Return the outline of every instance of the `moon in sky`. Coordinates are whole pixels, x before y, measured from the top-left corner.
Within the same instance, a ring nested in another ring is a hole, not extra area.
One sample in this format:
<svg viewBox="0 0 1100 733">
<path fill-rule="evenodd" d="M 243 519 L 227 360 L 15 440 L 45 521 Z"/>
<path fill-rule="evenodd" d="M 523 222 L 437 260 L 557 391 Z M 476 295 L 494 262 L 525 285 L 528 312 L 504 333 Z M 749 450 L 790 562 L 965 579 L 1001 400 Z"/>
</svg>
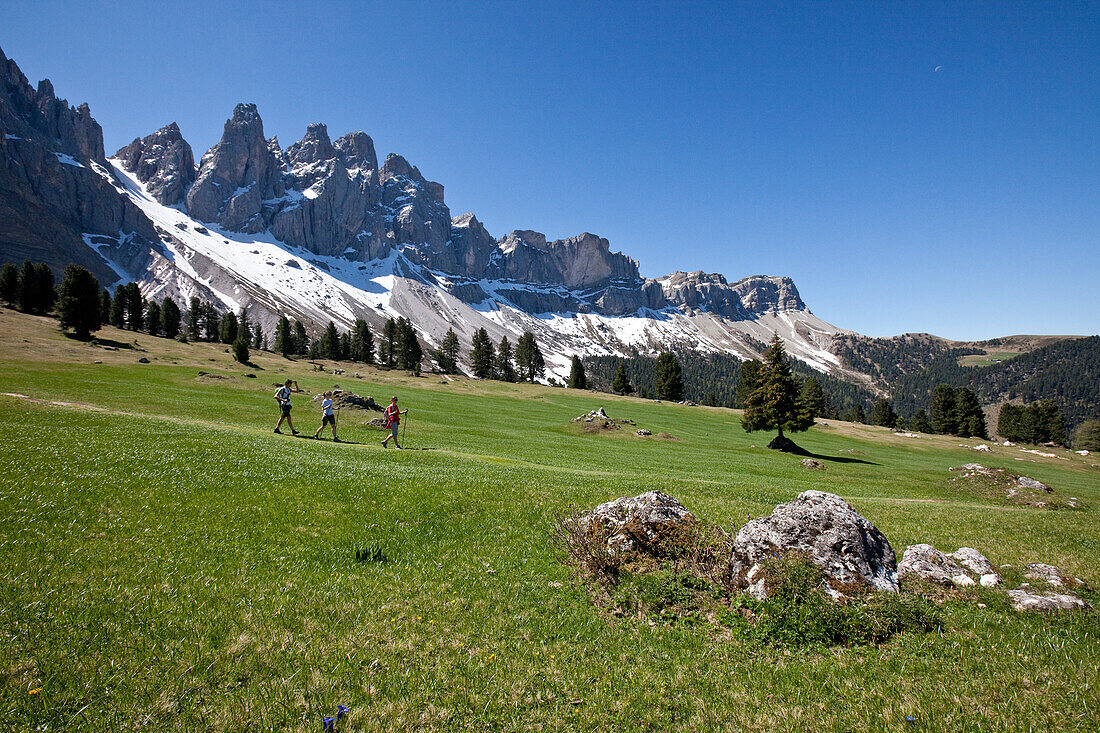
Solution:
<svg viewBox="0 0 1100 733">
<path fill-rule="evenodd" d="M 939 72 L 943 67 L 944 66 L 940 65 L 935 67 L 934 72 Z"/>
</svg>

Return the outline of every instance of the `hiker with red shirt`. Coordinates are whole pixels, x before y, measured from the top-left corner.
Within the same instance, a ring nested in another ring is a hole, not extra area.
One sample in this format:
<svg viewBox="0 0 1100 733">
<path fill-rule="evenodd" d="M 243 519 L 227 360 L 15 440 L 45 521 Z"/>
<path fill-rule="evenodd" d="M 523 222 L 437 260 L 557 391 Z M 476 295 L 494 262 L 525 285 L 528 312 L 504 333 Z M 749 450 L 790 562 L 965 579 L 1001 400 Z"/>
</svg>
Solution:
<svg viewBox="0 0 1100 733">
<path fill-rule="evenodd" d="M 394 395 L 384 413 L 384 425 L 391 430 L 391 434 L 381 441 L 383 448 L 387 447 L 388 441 L 392 438 L 397 448 L 401 448 L 397 440 L 400 421 L 400 415 L 407 413 L 407 409 L 403 411 L 399 410 L 398 405 L 398 398 Z"/>
</svg>

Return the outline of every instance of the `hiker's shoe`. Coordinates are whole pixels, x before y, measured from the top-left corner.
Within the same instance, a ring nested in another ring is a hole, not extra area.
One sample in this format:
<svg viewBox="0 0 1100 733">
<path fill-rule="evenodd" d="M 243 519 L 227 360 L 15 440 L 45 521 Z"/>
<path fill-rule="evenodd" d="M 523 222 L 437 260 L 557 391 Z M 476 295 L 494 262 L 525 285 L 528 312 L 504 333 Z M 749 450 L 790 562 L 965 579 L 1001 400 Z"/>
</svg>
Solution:
<svg viewBox="0 0 1100 733">
<path fill-rule="evenodd" d="M 273 430 L 275 434 L 282 434 L 281 430 L 280 430 L 277 428 Z"/>
<path fill-rule="evenodd" d="M 337 438 L 333 438 L 333 442 L 338 443 L 342 442 L 341 440 Z"/>
<path fill-rule="evenodd" d="M 387 442 L 384 440 L 380 443 L 383 448 L 386 448 L 387 446 Z"/>
<path fill-rule="evenodd" d="M 403 448 L 400 445 L 395 443 L 395 448 L 399 450 Z"/>
<path fill-rule="evenodd" d="M 292 435 L 296 436 L 299 435 L 299 431 L 293 430 L 292 433 Z"/>
</svg>

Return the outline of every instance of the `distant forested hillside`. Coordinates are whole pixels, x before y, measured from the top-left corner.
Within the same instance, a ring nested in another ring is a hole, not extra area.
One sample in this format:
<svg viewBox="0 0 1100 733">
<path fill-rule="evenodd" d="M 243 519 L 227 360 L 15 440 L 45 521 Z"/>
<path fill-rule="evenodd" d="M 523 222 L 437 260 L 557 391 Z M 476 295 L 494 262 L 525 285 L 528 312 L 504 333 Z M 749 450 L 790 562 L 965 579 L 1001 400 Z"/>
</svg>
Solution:
<svg viewBox="0 0 1100 733">
<path fill-rule="evenodd" d="M 1069 431 L 1087 418 L 1100 417 L 1100 336 L 1063 340 L 1008 360 L 985 366 L 961 366 L 959 357 L 984 352 L 979 348 L 955 346 L 950 342 L 925 334 L 909 334 L 889 339 L 842 337 L 837 353 L 846 366 L 873 376 L 877 386 L 889 393 L 894 410 L 908 420 L 919 408 L 929 412 L 933 390 L 939 384 L 971 388 L 985 405 L 1015 400 L 1027 403 L 1046 398 L 1053 399 L 1065 413 Z M 727 354 L 706 354 L 691 351 L 676 353 L 683 369 L 685 398 L 699 403 L 741 408 L 735 396 L 741 361 Z M 654 357 L 636 356 L 624 359 L 608 356 L 583 359 L 590 387 L 609 392 L 619 361 L 623 361 L 629 380 L 639 396 L 654 395 Z M 864 387 L 816 372 L 796 360 L 792 369 L 800 379 L 816 377 L 839 414 L 858 403 L 869 415 L 876 395 Z"/>
<path fill-rule="evenodd" d="M 1047 398 L 1054 400 L 1064 411 L 1069 430 L 1087 418 L 1100 416 L 1100 335 L 1087 338 L 1063 340 L 1008 360 L 982 367 L 966 367 L 959 364 L 958 357 L 978 351 L 952 348 L 928 351 L 930 362 L 922 368 L 909 372 L 897 366 L 899 360 L 893 360 L 879 372 L 884 375 L 880 384 L 889 391 L 896 411 L 903 416 L 909 416 L 918 409 L 929 409 L 932 392 L 937 384 L 970 387 L 985 405 L 1020 399 L 1025 403 Z M 885 349 L 876 353 L 896 356 L 900 353 Z"/>
</svg>

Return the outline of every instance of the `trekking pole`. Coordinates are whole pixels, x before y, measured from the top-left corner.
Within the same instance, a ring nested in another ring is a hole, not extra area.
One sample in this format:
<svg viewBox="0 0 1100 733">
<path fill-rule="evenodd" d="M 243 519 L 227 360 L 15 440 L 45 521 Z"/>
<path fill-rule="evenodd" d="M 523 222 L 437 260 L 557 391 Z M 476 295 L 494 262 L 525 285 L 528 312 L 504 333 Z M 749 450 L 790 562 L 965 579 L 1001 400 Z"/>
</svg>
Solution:
<svg viewBox="0 0 1100 733">
<path fill-rule="evenodd" d="M 407 410 L 405 419 L 402 424 L 402 437 L 401 439 L 404 443 L 405 435 L 405 431 L 407 427 L 408 419 L 407 414 Z"/>
</svg>

